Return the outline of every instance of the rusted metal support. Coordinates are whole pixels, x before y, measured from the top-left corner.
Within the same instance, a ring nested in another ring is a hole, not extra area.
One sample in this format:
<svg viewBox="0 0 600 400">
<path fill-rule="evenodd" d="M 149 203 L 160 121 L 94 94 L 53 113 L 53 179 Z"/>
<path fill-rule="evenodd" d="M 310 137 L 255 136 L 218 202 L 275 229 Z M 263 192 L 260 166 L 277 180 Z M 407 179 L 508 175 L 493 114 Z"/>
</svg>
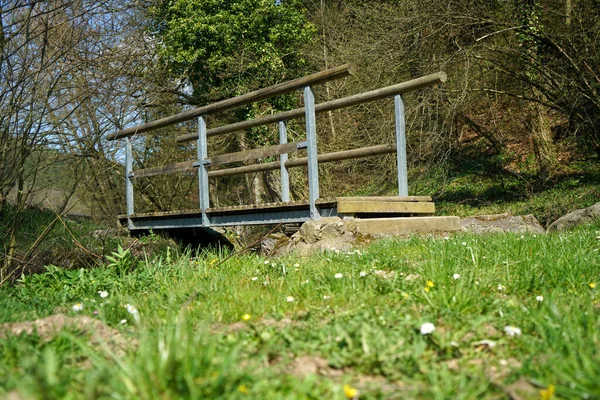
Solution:
<svg viewBox="0 0 600 400">
<path fill-rule="evenodd" d="M 251 103 L 294 91 L 310 85 L 317 85 L 329 81 L 346 77 L 352 74 L 351 66 L 345 63 L 344 65 L 299 78 L 286 82 L 261 89 L 232 98 L 217 102 L 201 107 L 193 109 L 171 116 L 115 132 L 107 136 L 108 141 L 143 133 L 190 120 L 206 115 L 224 111 Z"/>
</svg>

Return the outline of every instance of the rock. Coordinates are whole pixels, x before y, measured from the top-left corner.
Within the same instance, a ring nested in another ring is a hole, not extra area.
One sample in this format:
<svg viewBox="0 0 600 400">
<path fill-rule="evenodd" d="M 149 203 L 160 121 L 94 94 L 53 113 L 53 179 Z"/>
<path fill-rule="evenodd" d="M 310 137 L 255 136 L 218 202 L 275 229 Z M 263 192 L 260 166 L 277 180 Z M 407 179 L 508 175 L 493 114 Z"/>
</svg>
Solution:
<svg viewBox="0 0 600 400">
<path fill-rule="evenodd" d="M 600 220 L 600 202 L 584 209 L 578 209 L 561 217 L 548 226 L 548 232 L 563 231 L 580 225 L 589 224 L 594 222 Z"/>
<path fill-rule="evenodd" d="M 277 252 L 281 247 L 285 246 L 291 240 L 285 234 L 281 233 L 275 233 L 268 236 L 262 240 L 261 245 L 261 253 L 267 255 L 271 255 Z"/>
<path fill-rule="evenodd" d="M 315 243 L 320 240 L 329 240 L 343 235 L 346 231 L 346 227 L 343 221 L 338 217 L 328 217 L 317 220 L 311 220 L 304 223 L 300 228 L 299 232 L 302 237 L 304 242 L 310 244 Z"/>
<path fill-rule="evenodd" d="M 272 254 L 277 255 L 288 254 L 293 252 L 299 255 L 307 255 L 315 252 L 326 251 L 346 251 L 352 249 L 355 240 L 356 224 L 353 220 L 343 220 L 338 217 L 328 217 L 317 220 L 306 221 L 301 227 L 299 231 L 293 234 L 289 240 L 279 240 L 272 246 L 274 250 Z"/>
<path fill-rule="evenodd" d="M 466 231 L 476 233 L 500 233 L 504 232 L 525 233 L 545 233 L 544 229 L 539 222 L 533 215 L 517 216 L 512 216 L 507 213 L 501 214 L 483 215 L 460 219 L 461 227 Z"/>
</svg>

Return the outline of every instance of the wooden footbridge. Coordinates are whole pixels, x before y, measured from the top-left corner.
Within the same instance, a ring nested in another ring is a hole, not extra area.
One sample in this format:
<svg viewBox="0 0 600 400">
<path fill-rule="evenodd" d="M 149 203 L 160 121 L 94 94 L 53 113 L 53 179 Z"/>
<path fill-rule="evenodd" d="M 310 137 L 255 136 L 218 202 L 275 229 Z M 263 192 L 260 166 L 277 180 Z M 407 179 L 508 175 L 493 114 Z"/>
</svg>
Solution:
<svg viewBox="0 0 600 400">
<path fill-rule="evenodd" d="M 126 138 L 126 192 L 127 214 L 119 216 L 119 222 L 131 230 L 165 229 L 260 224 L 297 223 L 328 216 L 346 216 L 362 218 L 389 216 L 408 216 L 431 215 L 436 211 L 430 197 L 408 196 L 404 107 L 402 94 L 444 82 L 446 78 L 445 73 L 441 72 L 383 88 L 323 103 L 315 104 L 312 87 L 333 80 L 350 76 L 350 66 L 344 65 L 335 68 L 190 110 L 171 116 L 113 133 L 108 136 L 109 140 Z M 317 154 L 316 114 L 377 100 L 394 96 L 395 102 L 395 143 L 374 146 L 323 154 Z M 398 196 L 382 197 L 354 197 L 320 198 L 318 164 L 379 155 L 388 153 L 397 153 L 398 187 Z M 135 213 L 132 180 L 196 169 L 199 181 L 199 205 L 198 209 L 147 213 Z M 178 143 L 197 141 L 197 158 L 165 166 L 133 170 L 132 136 L 137 135 L 197 118 L 198 124 L 198 133 L 183 135 L 177 138 Z M 209 179 L 264 171 L 281 170 L 281 202 L 225 207 L 210 207 Z M 304 107 L 254 119 L 208 129 L 205 116 L 290 92 L 303 89 L 304 95 Z M 207 154 L 207 137 L 236 132 L 267 124 L 278 124 L 280 144 L 257 149 L 225 154 Z M 300 201 L 290 201 L 288 168 L 307 166 L 308 180 L 308 199 Z M 306 141 L 287 142 L 286 121 L 304 117 L 306 129 Z M 222 167 L 228 164 L 265 158 L 278 155 L 279 161 L 235 167 Z M 306 151 L 306 157 L 288 159 L 288 153 Z"/>
</svg>

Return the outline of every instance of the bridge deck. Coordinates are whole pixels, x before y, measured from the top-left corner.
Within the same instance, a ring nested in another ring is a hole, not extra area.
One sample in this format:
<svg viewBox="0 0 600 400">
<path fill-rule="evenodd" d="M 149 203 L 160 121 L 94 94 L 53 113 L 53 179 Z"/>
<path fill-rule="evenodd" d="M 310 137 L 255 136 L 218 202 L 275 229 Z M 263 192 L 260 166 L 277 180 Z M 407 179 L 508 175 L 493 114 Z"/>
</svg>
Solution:
<svg viewBox="0 0 600 400">
<path fill-rule="evenodd" d="M 326 199 L 320 199 L 316 202 L 321 216 L 325 217 L 336 216 L 354 216 L 359 217 L 384 216 L 431 215 L 435 213 L 435 205 L 428 196 L 417 196 L 393 197 L 341 197 Z M 211 226 L 253 225 L 261 224 L 296 223 L 308 221 L 310 217 L 310 206 L 308 201 L 296 201 L 237 206 L 208 208 L 206 214 Z M 119 216 L 120 223 L 131 230 L 168 229 L 206 226 L 202 224 L 202 211 L 199 209 L 134 214 L 130 216 L 124 215 Z"/>
</svg>

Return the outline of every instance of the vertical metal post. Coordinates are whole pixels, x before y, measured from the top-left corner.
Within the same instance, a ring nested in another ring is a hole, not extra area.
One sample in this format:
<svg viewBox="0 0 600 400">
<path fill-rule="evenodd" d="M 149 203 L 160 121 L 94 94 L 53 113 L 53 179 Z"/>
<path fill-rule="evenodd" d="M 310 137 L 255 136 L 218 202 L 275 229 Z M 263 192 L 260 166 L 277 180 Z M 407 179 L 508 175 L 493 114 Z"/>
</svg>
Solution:
<svg viewBox="0 0 600 400">
<path fill-rule="evenodd" d="M 306 126 L 308 161 L 308 176 L 309 192 L 310 214 L 311 219 L 320 219 L 320 214 L 316 206 L 316 202 L 319 197 L 319 181 L 318 172 L 317 149 L 316 127 L 315 104 L 314 95 L 310 86 L 306 86 L 304 90 L 305 116 Z"/>
<path fill-rule="evenodd" d="M 395 115 L 396 135 L 397 157 L 397 164 L 398 182 L 399 196 L 408 196 L 407 162 L 406 145 L 406 141 L 404 109 L 404 104 L 401 95 L 395 95 Z"/>
<path fill-rule="evenodd" d="M 131 139 L 128 136 L 126 139 L 126 199 L 127 215 L 130 216 L 134 214 L 134 206 L 133 185 L 132 181 L 133 167 L 133 155 Z"/>
<path fill-rule="evenodd" d="M 282 201 L 285 202 L 289 202 L 290 200 L 289 174 L 285 164 L 288 159 L 288 153 L 280 154 L 280 169 L 281 173 Z M 280 144 L 284 144 L 287 143 L 287 130 L 285 121 L 279 121 L 279 136 Z"/>
<path fill-rule="evenodd" d="M 199 188 L 199 203 L 202 214 L 202 225 L 207 227 L 211 225 L 206 213 L 206 209 L 209 208 L 209 188 L 208 171 L 207 148 L 206 122 L 203 116 L 198 117 L 198 139 L 197 143 L 198 149 L 198 160 L 199 164 L 198 166 Z"/>
</svg>

